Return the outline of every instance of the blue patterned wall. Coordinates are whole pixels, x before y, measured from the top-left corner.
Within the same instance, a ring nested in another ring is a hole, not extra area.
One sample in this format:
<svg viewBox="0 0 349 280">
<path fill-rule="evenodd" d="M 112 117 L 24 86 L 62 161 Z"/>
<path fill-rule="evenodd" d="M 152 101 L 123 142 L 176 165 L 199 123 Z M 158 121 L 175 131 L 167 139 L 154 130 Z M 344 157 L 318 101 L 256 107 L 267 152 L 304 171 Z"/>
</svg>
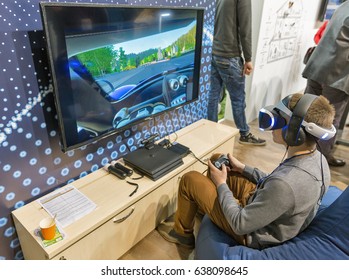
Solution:
<svg viewBox="0 0 349 280">
<path fill-rule="evenodd" d="M 214 9 L 214 0 L 151 0 L 119 1 L 114 0 L 87 1 L 48 1 L 52 2 L 87 2 L 138 5 L 149 6 L 172 6 L 205 7 L 205 20 L 200 79 L 200 97 L 199 101 L 135 126 L 120 135 L 112 136 L 97 143 L 64 154 L 60 148 L 56 113 L 53 100 L 53 91 L 48 68 L 46 51 L 39 8 L 39 0 L 14 0 L 8 1 L 0 0 L 0 167 L 0 259 L 23 259 L 20 245 L 11 216 L 12 211 L 41 196 L 55 189 L 84 176 L 100 168 L 108 162 L 121 157 L 128 151 L 136 148 L 140 139 L 146 138 L 150 134 L 157 132 L 162 136 L 175 131 L 207 116 L 207 96 L 209 88 L 209 79 Z"/>
</svg>

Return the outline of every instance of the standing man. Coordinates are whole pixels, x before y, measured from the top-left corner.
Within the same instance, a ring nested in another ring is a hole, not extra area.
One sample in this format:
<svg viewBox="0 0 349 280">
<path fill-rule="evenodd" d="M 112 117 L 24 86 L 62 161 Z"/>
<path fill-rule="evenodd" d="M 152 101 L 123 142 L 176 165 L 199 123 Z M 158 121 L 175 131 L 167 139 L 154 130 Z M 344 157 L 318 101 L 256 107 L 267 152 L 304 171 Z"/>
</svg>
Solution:
<svg viewBox="0 0 349 280">
<path fill-rule="evenodd" d="M 216 7 L 215 22 L 212 53 L 211 72 L 211 88 L 208 99 L 208 120 L 218 122 L 218 106 L 221 92 L 224 84 L 229 93 L 235 125 L 239 129 L 240 133 L 239 143 L 253 145 L 265 145 L 266 141 L 257 137 L 252 134 L 246 120 L 245 110 L 246 104 L 245 99 L 246 95 L 245 90 L 245 75 L 250 75 L 253 69 L 253 65 L 251 61 L 252 53 L 252 43 L 251 0 L 216 0 Z"/>
<path fill-rule="evenodd" d="M 326 97 L 334 107 L 336 112 L 333 124 L 338 131 L 339 125 L 346 107 L 349 101 L 349 1 L 347 1 L 337 8 L 326 27 L 324 33 L 315 50 L 311 56 L 302 74 L 304 78 L 308 78 L 305 93 L 317 95 L 322 95 Z M 345 166 L 345 160 L 334 158 L 333 153 L 334 145 L 336 140 L 334 136 L 331 140 L 320 140 L 319 144 L 321 151 L 327 159 L 330 166 Z"/>
</svg>

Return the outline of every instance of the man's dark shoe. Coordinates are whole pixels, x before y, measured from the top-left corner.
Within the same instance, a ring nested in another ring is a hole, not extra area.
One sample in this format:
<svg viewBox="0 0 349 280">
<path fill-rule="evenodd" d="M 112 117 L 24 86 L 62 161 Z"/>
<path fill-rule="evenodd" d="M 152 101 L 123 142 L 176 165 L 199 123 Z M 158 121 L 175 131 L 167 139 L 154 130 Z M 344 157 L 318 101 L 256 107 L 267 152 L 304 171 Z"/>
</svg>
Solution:
<svg viewBox="0 0 349 280">
<path fill-rule="evenodd" d="M 328 157 L 327 160 L 329 165 L 335 167 L 340 167 L 345 165 L 346 163 L 345 161 L 341 159 L 337 159 L 332 156 L 330 157 Z"/>
<path fill-rule="evenodd" d="M 250 133 L 245 136 L 241 135 L 240 134 L 239 143 L 241 144 L 250 145 L 254 145 L 259 146 L 266 145 L 266 140 L 262 139 L 259 138 L 255 136 L 251 133 Z"/>
<path fill-rule="evenodd" d="M 157 228 L 157 230 L 162 237 L 166 240 L 172 243 L 174 243 L 180 245 L 189 249 L 194 249 L 195 247 L 195 238 L 193 234 L 186 234 L 184 235 L 176 233 L 174 229 L 173 230 L 173 225 L 167 222 L 165 223 L 161 223 Z"/>
</svg>

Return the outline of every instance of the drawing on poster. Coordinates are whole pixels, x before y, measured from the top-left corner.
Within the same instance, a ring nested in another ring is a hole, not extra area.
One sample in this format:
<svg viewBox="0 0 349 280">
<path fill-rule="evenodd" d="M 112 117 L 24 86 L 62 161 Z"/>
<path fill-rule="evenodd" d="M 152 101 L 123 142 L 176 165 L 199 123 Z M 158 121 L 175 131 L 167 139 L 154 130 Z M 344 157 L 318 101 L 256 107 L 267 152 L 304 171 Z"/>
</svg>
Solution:
<svg viewBox="0 0 349 280">
<path fill-rule="evenodd" d="M 263 40 L 263 45 L 261 54 L 262 56 L 262 65 L 293 56 L 297 50 L 297 42 L 301 28 L 302 22 L 303 8 L 302 1 L 285 1 L 282 5 L 276 12 L 270 13 L 267 18 Z"/>
</svg>

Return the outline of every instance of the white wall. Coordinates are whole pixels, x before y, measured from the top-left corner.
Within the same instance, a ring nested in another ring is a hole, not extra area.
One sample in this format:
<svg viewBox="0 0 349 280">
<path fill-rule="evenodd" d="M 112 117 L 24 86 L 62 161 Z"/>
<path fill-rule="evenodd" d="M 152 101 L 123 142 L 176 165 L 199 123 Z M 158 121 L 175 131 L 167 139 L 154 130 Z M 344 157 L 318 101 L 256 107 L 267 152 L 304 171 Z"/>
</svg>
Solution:
<svg viewBox="0 0 349 280">
<path fill-rule="evenodd" d="M 296 0 L 292 1 L 262 0 L 260 1 L 253 1 L 253 32 L 252 36 L 253 42 L 253 58 L 254 68 L 253 75 L 247 77 L 246 84 L 246 100 L 247 106 L 246 111 L 246 115 L 248 122 L 256 119 L 260 108 L 266 105 L 274 104 L 286 95 L 303 90 L 307 81 L 301 75 L 304 68 L 302 61 L 307 48 L 314 45 L 313 38 L 316 31 L 319 26 L 317 18 L 322 0 Z M 225 119 L 233 120 L 229 98 L 226 104 Z M 292 8 L 288 6 L 290 2 L 293 2 Z"/>
</svg>

